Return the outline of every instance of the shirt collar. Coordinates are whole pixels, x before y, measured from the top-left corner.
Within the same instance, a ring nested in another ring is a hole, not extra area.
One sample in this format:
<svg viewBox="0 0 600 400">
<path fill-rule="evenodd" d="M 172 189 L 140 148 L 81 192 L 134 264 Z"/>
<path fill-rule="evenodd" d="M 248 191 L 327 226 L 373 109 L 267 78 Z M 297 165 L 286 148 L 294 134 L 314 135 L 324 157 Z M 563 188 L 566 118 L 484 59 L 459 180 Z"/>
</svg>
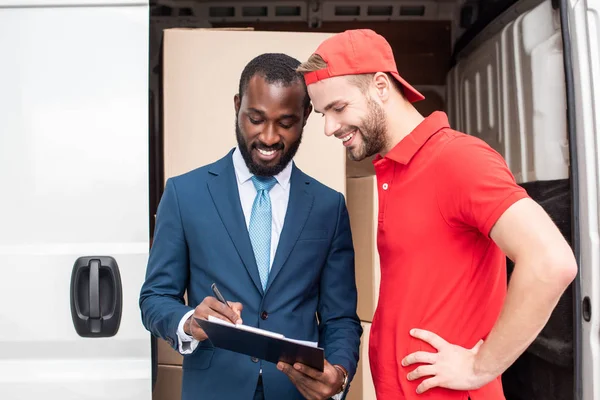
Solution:
<svg viewBox="0 0 600 400">
<path fill-rule="evenodd" d="M 431 114 L 427 117 L 408 135 L 401 140 L 385 157 L 402 164 L 408 164 L 412 158 L 428 140 L 429 138 L 442 129 L 449 128 L 449 123 L 447 115 L 443 112 L 437 111 Z M 374 160 L 374 163 L 383 158 L 378 154 Z"/>
<path fill-rule="evenodd" d="M 249 170 L 237 145 L 232 156 L 234 168 L 236 175 L 237 180 L 239 184 L 243 184 L 252 178 L 253 174 Z M 282 186 L 285 190 L 288 188 L 291 176 L 293 162 L 289 162 L 283 170 L 278 174 L 274 176 L 278 184 Z"/>
</svg>

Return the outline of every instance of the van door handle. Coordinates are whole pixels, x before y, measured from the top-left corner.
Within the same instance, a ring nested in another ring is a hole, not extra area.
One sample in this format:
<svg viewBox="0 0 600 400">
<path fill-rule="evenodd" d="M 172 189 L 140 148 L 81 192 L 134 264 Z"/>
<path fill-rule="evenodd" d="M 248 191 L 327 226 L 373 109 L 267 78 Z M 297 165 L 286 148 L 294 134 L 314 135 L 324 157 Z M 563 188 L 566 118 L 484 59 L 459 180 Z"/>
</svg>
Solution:
<svg viewBox="0 0 600 400">
<path fill-rule="evenodd" d="M 89 264 L 89 308 L 90 330 L 91 333 L 99 333 L 101 328 L 100 320 L 100 310 L 99 277 L 100 261 L 96 259 L 92 259 Z"/>
<path fill-rule="evenodd" d="M 96 257 L 80 257 L 75 261 L 71 276 L 71 311 L 73 323 L 76 331 L 81 337 L 107 337 L 114 336 L 119 328 L 122 311 L 122 288 L 119 270 L 116 260 L 109 256 L 100 256 Z"/>
</svg>

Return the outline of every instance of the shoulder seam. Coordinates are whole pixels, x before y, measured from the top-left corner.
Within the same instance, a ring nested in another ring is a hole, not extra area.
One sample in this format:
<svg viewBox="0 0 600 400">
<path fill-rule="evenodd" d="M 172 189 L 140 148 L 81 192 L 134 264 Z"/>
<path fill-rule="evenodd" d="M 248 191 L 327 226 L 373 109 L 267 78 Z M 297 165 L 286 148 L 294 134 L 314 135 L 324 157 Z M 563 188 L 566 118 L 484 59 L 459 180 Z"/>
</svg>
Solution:
<svg viewBox="0 0 600 400">
<path fill-rule="evenodd" d="M 439 174 L 438 169 L 439 166 L 437 162 L 439 158 L 444 151 L 448 145 L 460 137 L 460 136 L 451 135 L 450 132 L 443 132 L 449 140 L 444 144 L 435 156 L 435 169 L 434 188 L 434 192 L 437 208 L 438 206 L 438 211 L 440 215 L 444 221 L 449 227 L 454 229 L 459 228 L 451 223 L 450 222 L 443 213 L 442 208 L 439 201 L 438 190 L 438 178 Z"/>
</svg>

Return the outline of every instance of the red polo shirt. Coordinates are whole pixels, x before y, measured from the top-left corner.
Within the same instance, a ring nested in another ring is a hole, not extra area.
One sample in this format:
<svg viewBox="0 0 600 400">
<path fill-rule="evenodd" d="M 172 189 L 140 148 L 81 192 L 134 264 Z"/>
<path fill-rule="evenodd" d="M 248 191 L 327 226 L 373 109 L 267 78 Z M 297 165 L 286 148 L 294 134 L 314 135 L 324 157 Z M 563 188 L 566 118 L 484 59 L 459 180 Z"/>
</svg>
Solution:
<svg viewBox="0 0 600 400">
<path fill-rule="evenodd" d="M 407 355 L 416 351 L 436 351 L 433 347 L 408 335 L 411 328 L 419 328 L 432 331 L 451 343 L 470 348 L 487 336 L 500 313 L 506 293 L 506 257 L 488 235 L 497 220 L 507 208 L 520 199 L 527 197 L 526 191 L 517 185 L 503 158 L 480 139 L 450 129 L 446 114 L 435 111 L 383 158 L 378 156 L 374 162 L 377 177 L 379 201 L 378 226 L 378 246 L 381 268 L 381 279 L 378 306 L 372 323 L 369 353 L 372 374 L 378 399 L 388 400 L 405 399 L 465 400 L 470 396 L 472 400 L 504 400 L 500 377 L 480 390 L 468 392 L 436 388 L 417 396 L 416 388 L 425 378 L 410 382 L 405 376 L 417 366 L 402 367 L 401 360 Z"/>
</svg>

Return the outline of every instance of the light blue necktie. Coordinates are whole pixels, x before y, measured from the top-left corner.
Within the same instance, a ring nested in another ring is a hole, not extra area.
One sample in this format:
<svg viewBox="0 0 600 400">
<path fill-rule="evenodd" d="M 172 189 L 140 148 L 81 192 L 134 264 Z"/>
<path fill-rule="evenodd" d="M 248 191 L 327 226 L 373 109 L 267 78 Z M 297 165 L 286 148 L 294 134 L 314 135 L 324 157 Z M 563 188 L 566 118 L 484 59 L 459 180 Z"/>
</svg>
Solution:
<svg viewBox="0 0 600 400">
<path fill-rule="evenodd" d="M 249 229 L 249 233 L 263 289 L 265 290 L 268 278 L 270 266 L 271 238 L 272 220 L 271 202 L 269 192 L 276 183 L 275 177 L 264 177 L 252 176 L 252 180 L 257 191 L 253 205 L 250 220 Z"/>
</svg>

